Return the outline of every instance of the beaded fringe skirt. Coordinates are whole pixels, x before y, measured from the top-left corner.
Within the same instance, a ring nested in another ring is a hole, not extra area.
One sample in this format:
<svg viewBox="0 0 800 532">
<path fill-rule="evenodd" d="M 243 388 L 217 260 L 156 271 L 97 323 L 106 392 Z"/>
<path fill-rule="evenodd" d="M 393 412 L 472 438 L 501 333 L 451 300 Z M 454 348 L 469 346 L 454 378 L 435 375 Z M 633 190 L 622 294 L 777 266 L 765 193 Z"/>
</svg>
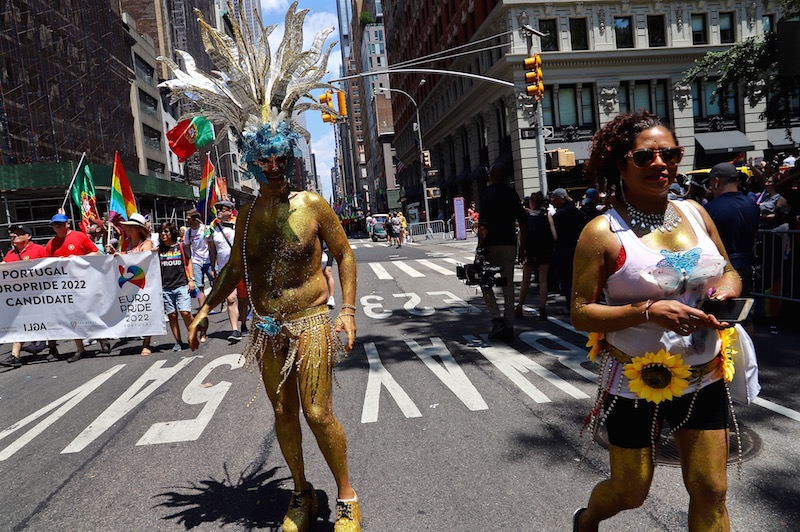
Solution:
<svg viewBox="0 0 800 532">
<path fill-rule="evenodd" d="M 258 316 L 254 315 L 251 320 L 250 335 L 245 352 L 245 368 L 251 370 L 257 368 L 262 376 L 263 366 L 262 362 L 267 346 L 271 347 L 273 357 L 277 357 L 280 352 L 286 349 L 286 355 L 284 364 L 280 371 L 281 379 L 276 391 L 279 391 L 296 364 L 299 375 L 302 365 L 309 366 L 304 376 L 309 382 L 307 389 L 314 396 L 318 388 L 321 377 L 320 367 L 325 360 L 332 373 L 334 366 L 345 352 L 342 342 L 333 330 L 327 305 L 323 305 L 289 315 L 284 321 L 280 321 L 281 329 L 277 334 L 271 335 L 257 326 Z"/>
</svg>

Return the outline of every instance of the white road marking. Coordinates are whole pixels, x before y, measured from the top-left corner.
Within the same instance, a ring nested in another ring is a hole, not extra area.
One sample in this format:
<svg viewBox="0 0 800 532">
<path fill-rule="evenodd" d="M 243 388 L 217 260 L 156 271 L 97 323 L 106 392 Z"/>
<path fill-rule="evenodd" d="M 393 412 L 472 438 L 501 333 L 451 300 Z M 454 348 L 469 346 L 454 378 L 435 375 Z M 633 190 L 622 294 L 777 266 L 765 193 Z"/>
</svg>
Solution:
<svg viewBox="0 0 800 532">
<path fill-rule="evenodd" d="M 202 386 L 206 379 L 213 370 L 220 366 L 229 366 L 231 370 L 243 367 L 244 357 L 239 354 L 229 354 L 218 358 L 207 364 L 185 388 L 182 395 L 183 402 L 190 405 L 206 404 L 196 418 L 157 423 L 153 424 L 135 445 L 146 445 L 187 441 L 196 441 L 200 436 L 212 418 L 215 412 L 222 402 L 232 383 L 227 381 L 221 381 L 214 385 L 209 387 Z"/>
<path fill-rule="evenodd" d="M 157 361 L 134 383 L 72 441 L 61 453 L 66 454 L 78 452 L 82 450 L 143 401 L 178 372 L 198 357 L 188 357 L 182 359 L 171 368 L 163 368 L 166 360 Z"/>
<path fill-rule="evenodd" d="M 800 412 L 782 406 L 757 396 L 752 403 L 794 420 L 800 422 Z"/>
<path fill-rule="evenodd" d="M 370 248 L 374 246 L 371 244 L 362 244 L 362 247 L 366 248 Z"/>
<path fill-rule="evenodd" d="M 405 297 L 409 299 L 404 305 L 404 309 L 411 314 L 416 316 L 425 317 L 429 316 L 435 313 L 435 308 L 427 307 L 416 308 L 421 303 L 421 299 L 416 293 L 401 293 L 392 295 L 396 298 L 401 298 Z"/>
<path fill-rule="evenodd" d="M 370 262 L 368 264 L 375 273 L 380 280 L 392 280 L 393 278 L 383 266 L 379 263 L 374 263 Z"/>
<path fill-rule="evenodd" d="M 121 364 L 113 367 L 27 417 L 9 427 L 0 433 L 0 440 L 34 421 L 54 409 L 58 409 L 0 452 L 0 462 L 7 459 L 63 416 L 126 365 Z"/>
<path fill-rule="evenodd" d="M 381 387 L 385 387 L 397 404 L 406 418 L 422 417 L 422 414 L 408 395 L 385 368 L 382 363 L 376 347 L 374 343 L 370 342 L 364 345 L 369 365 L 368 379 L 361 421 L 363 423 L 377 422 L 379 409 Z"/>
<path fill-rule="evenodd" d="M 468 303 L 452 293 L 448 291 L 435 291 L 426 293 L 429 295 L 436 296 L 445 296 L 443 302 L 449 305 L 451 311 L 458 313 L 481 313 L 480 309 Z"/>
<path fill-rule="evenodd" d="M 449 258 L 443 258 L 444 261 L 455 265 L 461 265 L 464 263 L 463 262 L 453 258 L 447 257 Z"/>
<path fill-rule="evenodd" d="M 417 259 L 417 262 L 444 275 L 450 275 L 455 276 L 455 269 L 447 269 L 436 264 L 426 259 Z"/>
<path fill-rule="evenodd" d="M 581 366 L 581 362 L 586 362 L 588 349 L 578 347 L 563 340 L 559 337 L 546 331 L 539 330 L 521 333 L 519 339 L 532 347 L 548 355 L 556 357 L 561 364 L 580 375 L 591 382 L 597 383 L 597 374 Z M 545 346 L 541 342 L 544 338 L 559 345 L 564 350 L 555 350 Z"/>
<path fill-rule="evenodd" d="M 415 340 L 406 340 L 406 343 L 425 364 L 463 403 L 470 411 L 487 410 L 488 406 L 474 385 L 472 384 L 440 338 L 432 337 L 430 346 L 420 346 Z M 435 355 L 441 360 L 441 365 L 434 360 Z"/>
<path fill-rule="evenodd" d="M 425 275 L 415 269 L 404 262 L 400 261 L 397 261 L 393 263 L 398 268 L 411 277 L 417 278 L 421 277 L 425 277 Z"/>
<path fill-rule="evenodd" d="M 351 249 L 354 250 L 358 249 L 357 246 L 356 246 L 352 244 L 350 244 Z"/>
</svg>

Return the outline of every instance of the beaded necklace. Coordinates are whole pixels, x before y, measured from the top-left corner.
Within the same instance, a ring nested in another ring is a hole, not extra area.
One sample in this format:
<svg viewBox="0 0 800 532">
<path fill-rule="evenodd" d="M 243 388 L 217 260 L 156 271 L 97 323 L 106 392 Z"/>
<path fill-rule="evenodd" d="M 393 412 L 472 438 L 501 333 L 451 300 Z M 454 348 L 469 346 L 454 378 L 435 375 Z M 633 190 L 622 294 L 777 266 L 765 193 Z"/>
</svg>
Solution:
<svg viewBox="0 0 800 532">
<path fill-rule="evenodd" d="M 671 203 L 668 203 L 665 212 L 661 213 L 645 213 L 637 209 L 626 201 L 626 209 L 631 221 L 632 228 L 648 229 L 652 232 L 657 229 L 662 233 L 666 231 L 670 232 L 683 220 L 674 208 Z"/>
</svg>

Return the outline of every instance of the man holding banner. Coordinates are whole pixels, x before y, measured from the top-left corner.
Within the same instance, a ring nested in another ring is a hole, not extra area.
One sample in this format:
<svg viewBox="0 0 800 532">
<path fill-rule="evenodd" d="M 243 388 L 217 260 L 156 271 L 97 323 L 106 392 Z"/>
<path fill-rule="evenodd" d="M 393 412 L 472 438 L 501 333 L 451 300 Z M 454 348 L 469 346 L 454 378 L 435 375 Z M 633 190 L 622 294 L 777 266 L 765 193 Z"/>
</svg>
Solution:
<svg viewBox="0 0 800 532">
<path fill-rule="evenodd" d="M 14 262 L 41 258 L 45 258 L 49 256 L 45 247 L 34 243 L 31 241 L 32 232 L 29 227 L 22 225 L 16 225 L 10 232 L 13 248 L 8 252 L 4 258 L 4 262 Z M 6 360 L 0 361 L 0 365 L 15 368 L 22 366 L 21 355 L 22 342 L 14 342 L 12 345 L 12 352 Z"/>
<path fill-rule="evenodd" d="M 95 255 L 100 255 L 98 248 L 85 233 L 69 229 L 69 218 L 64 213 L 58 213 L 51 218 L 50 225 L 56 235 L 45 245 L 49 257 L 56 257 L 67 258 L 72 256 Z M 82 339 L 75 339 L 76 353 L 67 360 L 72 363 L 87 355 Z M 48 342 L 49 354 L 54 357 L 59 357 L 55 339 Z M 100 344 L 102 352 L 107 352 L 111 349 L 107 340 Z"/>
</svg>

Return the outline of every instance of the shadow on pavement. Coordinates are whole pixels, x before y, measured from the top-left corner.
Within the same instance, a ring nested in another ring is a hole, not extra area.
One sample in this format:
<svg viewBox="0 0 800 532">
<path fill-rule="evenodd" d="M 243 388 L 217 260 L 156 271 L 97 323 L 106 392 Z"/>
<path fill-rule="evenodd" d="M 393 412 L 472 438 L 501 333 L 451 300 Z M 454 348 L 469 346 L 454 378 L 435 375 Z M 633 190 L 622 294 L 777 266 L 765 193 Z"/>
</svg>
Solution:
<svg viewBox="0 0 800 532">
<path fill-rule="evenodd" d="M 190 482 L 186 485 L 154 495 L 153 498 L 162 500 L 154 507 L 161 507 L 173 512 L 163 517 L 163 521 L 173 521 L 184 526 L 188 530 L 205 523 L 218 523 L 218 525 L 238 525 L 247 529 L 258 528 L 278 530 L 281 524 L 290 500 L 291 490 L 283 488 L 284 482 L 292 479 L 275 477 L 278 467 L 265 470 L 263 461 L 244 471 L 234 480 L 224 464 L 225 478 L 220 480 L 213 478 Z M 319 503 L 319 513 L 314 530 L 332 530 L 330 506 L 327 496 L 323 491 L 317 490 L 317 496 Z"/>
</svg>

